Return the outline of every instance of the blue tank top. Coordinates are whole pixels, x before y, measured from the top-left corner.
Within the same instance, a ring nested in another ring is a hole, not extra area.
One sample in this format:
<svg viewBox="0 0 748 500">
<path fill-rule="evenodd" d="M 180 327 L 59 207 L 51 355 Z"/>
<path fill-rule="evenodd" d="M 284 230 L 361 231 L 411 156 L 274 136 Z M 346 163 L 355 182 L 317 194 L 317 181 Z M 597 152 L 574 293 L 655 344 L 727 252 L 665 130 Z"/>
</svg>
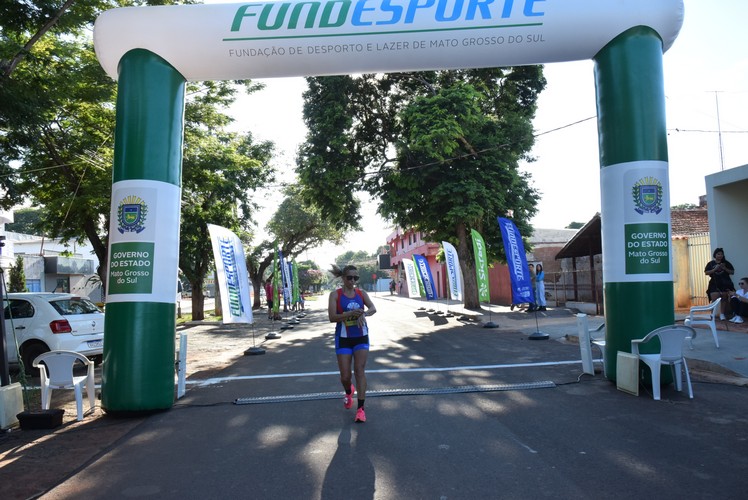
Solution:
<svg viewBox="0 0 748 500">
<path fill-rule="evenodd" d="M 357 319 L 350 318 L 350 320 L 340 321 L 336 323 L 335 335 L 342 338 L 362 337 L 368 335 L 368 327 L 365 323 L 363 328 L 359 328 Z M 346 311 L 359 309 L 363 309 L 364 305 L 363 296 L 359 289 L 355 289 L 356 294 L 352 299 L 344 295 L 342 289 L 337 289 L 337 311 L 340 315 Z"/>
</svg>

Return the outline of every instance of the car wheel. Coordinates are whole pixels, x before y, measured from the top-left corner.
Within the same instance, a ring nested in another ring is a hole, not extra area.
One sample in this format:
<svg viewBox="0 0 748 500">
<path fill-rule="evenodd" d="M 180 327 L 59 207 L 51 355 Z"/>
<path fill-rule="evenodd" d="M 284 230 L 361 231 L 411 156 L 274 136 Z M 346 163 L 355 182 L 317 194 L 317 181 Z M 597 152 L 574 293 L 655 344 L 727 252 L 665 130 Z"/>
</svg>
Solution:
<svg viewBox="0 0 748 500">
<path fill-rule="evenodd" d="M 34 342 L 21 347 L 21 357 L 24 365 L 25 371 L 27 375 L 34 375 L 38 374 L 38 369 L 33 367 L 33 362 L 39 355 L 51 351 L 46 344 L 39 342 Z"/>
</svg>

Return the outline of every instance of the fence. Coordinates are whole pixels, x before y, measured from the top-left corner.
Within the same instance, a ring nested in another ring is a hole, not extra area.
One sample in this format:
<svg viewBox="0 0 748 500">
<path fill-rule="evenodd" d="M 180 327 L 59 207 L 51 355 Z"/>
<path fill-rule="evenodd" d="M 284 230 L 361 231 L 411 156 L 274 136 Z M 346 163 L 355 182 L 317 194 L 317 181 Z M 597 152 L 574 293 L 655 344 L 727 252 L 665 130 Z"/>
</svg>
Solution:
<svg viewBox="0 0 748 500">
<path fill-rule="evenodd" d="M 703 233 L 695 235 L 689 236 L 688 241 L 689 282 L 692 305 L 705 305 L 710 302 L 706 294 L 709 278 L 705 275 L 704 270 L 707 263 L 712 259 L 710 237 L 709 233 Z"/>
<path fill-rule="evenodd" d="M 546 297 L 548 301 L 556 306 L 564 306 L 568 302 L 585 302 L 594 304 L 601 315 L 603 311 L 603 291 L 602 270 L 596 269 L 594 290 L 591 281 L 590 270 L 565 271 L 553 273 L 546 273 Z M 706 294 L 709 279 L 704 273 L 704 267 L 712 258 L 710 236 L 708 232 L 689 236 L 687 248 L 688 256 L 688 272 L 691 305 L 705 305 L 710 302 Z"/>
<path fill-rule="evenodd" d="M 602 314 L 603 310 L 602 270 L 595 270 L 595 283 L 593 288 L 590 270 L 577 270 L 575 271 L 564 271 L 560 272 L 546 273 L 545 285 L 546 289 L 546 299 L 556 307 L 566 305 L 567 302 L 583 302 L 595 304 L 600 314 Z"/>
</svg>

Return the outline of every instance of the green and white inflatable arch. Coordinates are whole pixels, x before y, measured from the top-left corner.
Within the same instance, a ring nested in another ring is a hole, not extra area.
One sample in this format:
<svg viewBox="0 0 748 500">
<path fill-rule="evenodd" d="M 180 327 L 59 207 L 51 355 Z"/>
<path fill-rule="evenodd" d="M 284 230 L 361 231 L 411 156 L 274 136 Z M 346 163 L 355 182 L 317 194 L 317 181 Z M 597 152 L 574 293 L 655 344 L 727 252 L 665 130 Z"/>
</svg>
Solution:
<svg viewBox="0 0 748 500">
<path fill-rule="evenodd" d="M 683 21 L 683 0 L 292 0 L 275 2 L 123 8 L 104 12 L 96 21 L 94 35 L 96 53 L 105 71 L 119 82 L 112 194 L 102 405 L 108 412 L 135 412 L 167 409 L 173 405 L 176 300 L 184 95 L 185 81 L 192 81 L 492 67 L 593 59 L 595 63 L 601 172 L 604 280 L 608 360 L 619 350 L 630 352 L 630 341 L 674 320 L 670 234 L 669 191 L 662 56 L 675 40 Z M 615 381 L 615 363 L 608 363 L 607 377 Z"/>
</svg>

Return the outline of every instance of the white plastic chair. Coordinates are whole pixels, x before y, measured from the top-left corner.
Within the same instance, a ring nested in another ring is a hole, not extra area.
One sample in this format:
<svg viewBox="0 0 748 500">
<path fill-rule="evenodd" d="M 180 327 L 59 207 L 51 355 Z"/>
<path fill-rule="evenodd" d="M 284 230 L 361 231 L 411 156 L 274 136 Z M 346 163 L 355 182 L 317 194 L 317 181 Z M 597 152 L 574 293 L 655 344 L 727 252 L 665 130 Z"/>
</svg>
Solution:
<svg viewBox="0 0 748 500">
<path fill-rule="evenodd" d="M 593 362 L 598 360 L 593 360 L 592 355 L 592 345 L 598 346 L 601 352 L 601 356 L 603 367 L 603 374 L 605 374 L 606 357 L 605 350 L 606 341 L 605 340 L 605 322 L 592 330 L 589 329 L 588 315 L 583 313 L 577 313 L 578 336 L 583 368 L 583 372 L 595 376 Z"/>
<path fill-rule="evenodd" d="M 50 409 L 52 389 L 74 389 L 77 408 L 77 420 L 82 421 L 84 416 L 83 407 L 83 387 L 85 386 L 89 402 L 89 411 L 93 409 L 95 404 L 95 393 L 94 362 L 78 352 L 57 350 L 44 353 L 35 358 L 32 365 L 40 369 L 42 409 Z M 74 366 L 79 361 L 87 366 L 87 374 L 83 376 L 75 376 L 73 370 Z"/>
<path fill-rule="evenodd" d="M 690 308 L 689 315 L 683 323 L 687 326 L 706 325 L 710 328 L 717 348 L 719 348 L 719 344 L 716 325 L 716 319 L 719 314 L 721 298 L 717 298 L 715 301 L 708 305 L 704 306 L 695 306 Z M 696 335 L 695 329 L 694 331 L 693 337 L 689 338 L 690 348 L 693 349 L 693 339 Z"/>
<path fill-rule="evenodd" d="M 674 373 L 677 391 L 682 391 L 682 383 L 681 364 L 685 374 L 688 387 L 689 398 L 693 399 L 693 392 L 686 360 L 683 354 L 683 343 L 686 338 L 695 336 L 695 331 L 691 326 L 669 325 L 654 330 L 641 339 L 635 339 L 631 341 L 632 353 L 649 366 L 651 373 L 654 400 L 660 400 L 661 395 L 660 378 L 661 366 L 669 365 Z M 660 340 L 660 353 L 652 354 L 639 354 L 639 346 L 648 342 L 656 337 Z"/>
</svg>

